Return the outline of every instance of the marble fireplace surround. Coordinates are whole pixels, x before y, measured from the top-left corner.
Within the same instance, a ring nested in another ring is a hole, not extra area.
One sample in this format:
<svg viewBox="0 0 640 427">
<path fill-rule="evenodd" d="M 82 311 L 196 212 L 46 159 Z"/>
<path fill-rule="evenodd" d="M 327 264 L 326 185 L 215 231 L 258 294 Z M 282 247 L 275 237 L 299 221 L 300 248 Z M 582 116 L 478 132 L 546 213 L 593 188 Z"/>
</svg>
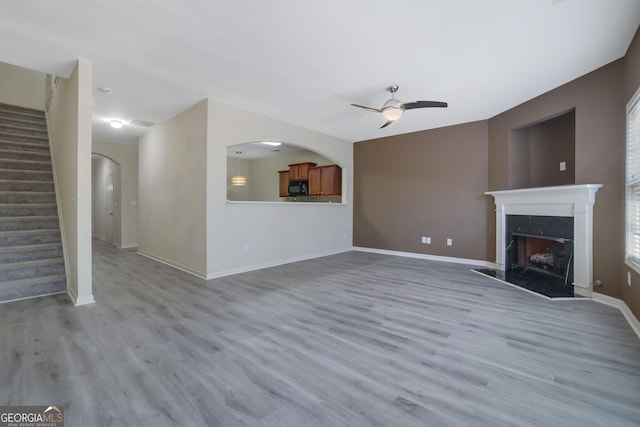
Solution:
<svg viewBox="0 0 640 427">
<path fill-rule="evenodd" d="M 574 294 L 591 297 L 593 285 L 592 275 L 593 231 L 593 205 L 595 201 L 595 194 L 602 184 L 584 184 L 582 185 L 572 185 L 497 191 L 491 191 L 484 194 L 494 196 L 496 207 L 496 268 L 505 271 L 506 223 L 507 215 L 561 216 L 574 218 Z"/>
</svg>

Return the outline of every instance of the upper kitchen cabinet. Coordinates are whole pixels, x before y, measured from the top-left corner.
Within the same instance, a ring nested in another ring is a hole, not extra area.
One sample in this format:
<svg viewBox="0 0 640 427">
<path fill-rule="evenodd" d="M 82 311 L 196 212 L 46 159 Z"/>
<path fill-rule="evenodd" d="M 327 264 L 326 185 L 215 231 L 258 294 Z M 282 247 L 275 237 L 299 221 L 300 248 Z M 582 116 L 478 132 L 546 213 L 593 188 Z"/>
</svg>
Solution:
<svg viewBox="0 0 640 427">
<path fill-rule="evenodd" d="M 342 169 L 336 164 L 309 168 L 309 187 L 308 194 L 311 196 L 332 196 L 341 195 L 342 185 Z"/>
<path fill-rule="evenodd" d="M 289 179 L 292 181 L 307 181 L 309 178 L 309 168 L 316 166 L 316 163 L 308 162 L 303 163 L 289 164 Z"/>
</svg>

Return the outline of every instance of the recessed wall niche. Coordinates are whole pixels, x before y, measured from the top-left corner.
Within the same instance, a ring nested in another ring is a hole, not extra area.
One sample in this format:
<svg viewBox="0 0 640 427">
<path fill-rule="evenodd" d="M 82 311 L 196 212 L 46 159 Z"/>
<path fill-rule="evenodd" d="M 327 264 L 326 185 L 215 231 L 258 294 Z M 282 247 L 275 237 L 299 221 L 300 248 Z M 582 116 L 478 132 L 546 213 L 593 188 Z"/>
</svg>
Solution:
<svg viewBox="0 0 640 427">
<path fill-rule="evenodd" d="M 509 138 L 509 189 L 517 189 L 575 184 L 575 109 L 553 117 L 524 127 L 511 130 Z"/>
</svg>

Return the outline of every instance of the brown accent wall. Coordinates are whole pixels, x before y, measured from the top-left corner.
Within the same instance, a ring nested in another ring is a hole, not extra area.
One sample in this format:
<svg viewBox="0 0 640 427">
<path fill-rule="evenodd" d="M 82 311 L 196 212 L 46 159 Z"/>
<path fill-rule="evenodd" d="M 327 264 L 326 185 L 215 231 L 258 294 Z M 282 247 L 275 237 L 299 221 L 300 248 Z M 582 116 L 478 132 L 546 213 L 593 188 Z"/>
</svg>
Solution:
<svg viewBox="0 0 640 427">
<path fill-rule="evenodd" d="M 628 50 L 624 59 L 624 87 L 623 100 L 626 104 L 640 87 L 640 32 L 637 32 Z M 623 281 L 621 285 L 622 295 L 623 299 L 638 319 L 640 319 L 640 276 L 632 269 L 628 267 L 622 261 L 623 277 Z M 631 275 L 631 286 L 627 286 L 626 277 L 628 271 Z M 625 178 L 623 177 L 623 183 Z"/>
<path fill-rule="evenodd" d="M 359 142 L 354 145 L 354 245 L 364 247 L 479 260 L 493 259 L 488 242 L 494 240 L 492 199 L 482 193 L 488 190 L 487 120 L 460 125 Z M 421 236 L 431 237 L 432 245 L 421 244 Z M 446 238 L 453 238 L 453 246 L 446 246 Z"/>
<path fill-rule="evenodd" d="M 622 298 L 621 285 L 623 278 L 621 264 L 624 257 L 624 184 L 625 120 L 622 78 L 624 61 L 619 60 L 499 115 L 489 119 L 489 186 L 491 190 L 509 189 L 509 168 L 505 163 L 509 156 L 509 134 L 513 130 L 575 108 L 575 184 L 604 184 L 603 188 L 597 192 L 594 210 L 594 241 L 593 266 L 594 280 L 603 280 L 604 286 L 596 291 L 618 298 Z"/>
</svg>

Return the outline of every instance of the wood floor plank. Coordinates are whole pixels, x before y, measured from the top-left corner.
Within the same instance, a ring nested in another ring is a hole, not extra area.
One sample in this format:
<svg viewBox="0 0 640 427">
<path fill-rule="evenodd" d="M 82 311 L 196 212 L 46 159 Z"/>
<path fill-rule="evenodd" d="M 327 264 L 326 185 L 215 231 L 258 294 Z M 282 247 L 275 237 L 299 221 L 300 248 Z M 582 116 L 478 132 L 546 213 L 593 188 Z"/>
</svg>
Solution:
<svg viewBox="0 0 640 427">
<path fill-rule="evenodd" d="M 65 407 L 66 426 L 180 426 L 529 426 L 558 425 L 603 426 L 640 426 L 640 341 L 617 309 L 588 301 L 548 301 L 470 271 L 469 266 L 359 252 L 351 252 L 205 281 L 136 254 L 95 240 L 93 267 L 95 305 L 74 308 L 63 295 L 0 304 L 0 404 L 59 404 Z"/>
</svg>

